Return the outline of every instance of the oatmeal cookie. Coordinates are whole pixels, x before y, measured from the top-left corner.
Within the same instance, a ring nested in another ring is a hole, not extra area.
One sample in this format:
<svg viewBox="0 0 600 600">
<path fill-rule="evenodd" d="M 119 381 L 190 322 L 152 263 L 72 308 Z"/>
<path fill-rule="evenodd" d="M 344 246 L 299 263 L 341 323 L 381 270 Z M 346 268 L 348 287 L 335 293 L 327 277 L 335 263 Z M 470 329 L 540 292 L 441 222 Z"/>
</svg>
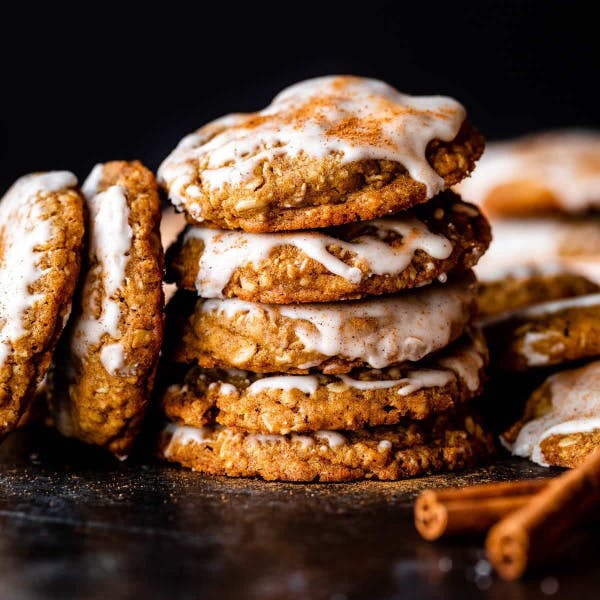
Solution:
<svg viewBox="0 0 600 600">
<path fill-rule="evenodd" d="M 551 376 L 532 394 L 527 403 L 523 417 L 502 435 L 502 441 L 515 455 L 527 457 L 533 461 L 544 466 L 574 467 L 581 463 L 590 452 L 600 446 L 600 361 L 595 361 L 583 367 L 558 373 Z"/>
<path fill-rule="evenodd" d="M 255 234 L 198 227 L 189 228 L 168 254 L 169 278 L 185 289 L 196 290 L 199 296 L 206 298 L 239 298 L 247 301 L 280 304 L 331 301 L 391 293 L 424 285 L 436 279 L 445 279 L 449 271 L 466 271 L 474 265 L 485 251 L 491 238 L 489 227 L 484 217 L 471 205 L 462 202 L 449 191 L 408 213 L 377 220 L 350 224 L 331 229 L 287 233 Z"/>
<path fill-rule="evenodd" d="M 314 304 L 281 305 L 252 303 L 236 299 L 216 300 L 198 300 L 188 318 L 190 299 L 183 292 L 177 295 L 169 311 L 173 316 L 170 331 L 184 331 L 180 338 L 172 340 L 175 362 L 196 363 L 204 367 L 238 368 L 261 373 L 306 373 L 312 368 L 331 374 L 347 372 L 356 367 L 383 368 L 408 361 L 415 362 L 446 346 L 462 334 L 471 318 L 475 293 L 470 276 L 451 283 L 429 287 L 398 295 L 364 300 Z"/>
<path fill-rule="evenodd" d="M 125 457 L 140 428 L 152 388 L 163 335 L 163 294 L 162 290 L 163 256 L 159 233 L 160 205 L 156 183 L 152 174 L 138 162 L 115 161 L 96 166 L 83 186 L 89 214 L 88 228 L 89 240 L 84 280 L 58 358 L 52 394 L 53 412 L 57 427 L 63 434 L 105 447 L 120 457 Z"/>
<path fill-rule="evenodd" d="M 268 107 L 258 113 L 230 115 L 211 123 L 184 138 L 159 169 L 159 180 L 176 206 L 186 212 L 191 222 L 227 229 L 242 229 L 250 233 L 327 227 L 360 220 L 369 220 L 406 209 L 430 199 L 468 174 L 483 151 L 484 139 L 465 119 L 465 109 L 453 99 L 440 96 L 414 97 L 401 93 L 381 81 L 347 76 L 317 78 L 299 83 L 281 92 Z"/>
<path fill-rule="evenodd" d="M 308 434 L 275 435 L 271 434 L 253 434 L 221 426 L 197 428 L 172 424 L 167 425 L 160 436 L 158 454 L 168 460 L 207 474 L 250 477 L 260 477 L 267 480 L 332 482 L 365 479 L 396 480 L 443 471 L 454 470 L 471 466 L 489 459 L 494 449 L 493 438 L 470 416 L 452 416 L 444 415 L 428 421 L 406 423 L 389 427 L 380 427 L 354 432 L 319 431 Z"/>
<path fill-rule="evenodd" d="M 57 171 L 25 175 L 14 184 L 0 201 L 0 435 L 5 434 L 16 426 L 36 392 L 49 367 L 53 350 L 68 317 L 79 273 L 84 232 L 83 199 L 77 188 L 77 180 L 71 172 Z"/>
</svg>

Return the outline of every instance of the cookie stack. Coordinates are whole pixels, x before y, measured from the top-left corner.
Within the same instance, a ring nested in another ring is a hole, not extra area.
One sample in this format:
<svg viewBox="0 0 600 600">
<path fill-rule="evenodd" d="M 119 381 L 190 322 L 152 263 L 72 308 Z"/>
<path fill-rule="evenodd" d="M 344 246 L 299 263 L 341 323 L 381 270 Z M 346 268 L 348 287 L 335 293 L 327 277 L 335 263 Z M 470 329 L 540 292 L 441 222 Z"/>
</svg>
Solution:
<svg viewBox="0 0 600 600">
<path fill-rule="evenodd" d="M 484 341 L 469 328 L 474 300 L 472 268 L 489 244 L 491 232 L 483 215 L 446 188 L 466 177 L 483 150 L 483 139 L 466 121 L 463 106 L 448 97 L 408 97 L 380 81 L 349 77 L 326 77 L 297 84 L 283 91 L 260 113 L 227 115 L 185 138 L 160 167 L 159 179 L 178 209 L 185 211 L 190 225 L 169 252 L 168 271 L 180 290 L 169 305 L 167 360 L 174 365 L 160 401 L 169 423 L 160 436 L 159 451 L 165 458 L 206 473 L 297 481 L 335 481 L 365 478 L 394 479 L 469 465 L 490 454 L 492 441 L 467 411 L 467 402 L 479 393 L 487 355 Z"/>
</svg>

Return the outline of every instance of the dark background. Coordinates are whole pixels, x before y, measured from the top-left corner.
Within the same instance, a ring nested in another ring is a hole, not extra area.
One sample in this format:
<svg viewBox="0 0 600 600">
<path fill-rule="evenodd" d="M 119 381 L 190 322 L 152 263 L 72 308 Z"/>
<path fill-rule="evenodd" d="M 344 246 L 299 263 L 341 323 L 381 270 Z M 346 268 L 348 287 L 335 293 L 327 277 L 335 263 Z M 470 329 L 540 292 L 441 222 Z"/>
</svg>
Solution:
<svg viewBox="0 0 600 600">
<path fill-rule="evenodd" d="M 472 119 L 489 138 L 500 138 L 543 128 L 566 126 L 599 126 L 598 91 L 599 46 L 596 19 L 583 2 L 514 1 L 444 2 L 312 2 L 246 3 L 240 6 L 218 1 L 209 3 L 164 2 L 155 13 L 148 5 L 80 3 L 79 9 L 61 10 L 52 2 L 42 9 L 19 3 L 0 22 L 1 87 L 0 92 L 0 187 L 4 190 L 15 177 L 32 170 L 68 168 L 83 177 L 95 162 L 118 158 L 140 158 L 154 169 L 182 136 L 212 118 L 228 112 L 260 109 L 281 87 L 303 78 L 330 73 L 352 73 L 382 78 L 409 94 L 440 93 L 456 96 L 467 106 Z"/>
</svg>

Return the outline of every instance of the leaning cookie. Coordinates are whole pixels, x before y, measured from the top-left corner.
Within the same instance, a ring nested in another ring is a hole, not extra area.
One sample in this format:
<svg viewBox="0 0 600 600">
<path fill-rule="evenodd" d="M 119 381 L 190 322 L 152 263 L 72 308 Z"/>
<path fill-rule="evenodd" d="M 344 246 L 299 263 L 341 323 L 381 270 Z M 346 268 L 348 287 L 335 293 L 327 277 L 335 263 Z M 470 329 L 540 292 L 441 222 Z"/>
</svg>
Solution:
<svg viewBox="0 0 600 600">
<path fill-rule="evenodd" d="M 84 186 L 89 214 L 89 248 L 84 281 L 59 355 L 52 394 L 53 411 L 57 426 L 63 434 L 105 447 L 122 458 L 126 455 L 138 432 L 149 400 L 163 335 L 163 300 L 162 285 L 163 257 L 159 234 L 160 206 L 157 188 L 153 175 L 138 162 L 110 162 L 94 168 Z"/>
<path fill-rule="evenodd" d="M 75 176 L 69 172 L 61 171 L 27 175 L 16 182 L 0 201 L 0 436 L 15 427 L 26 410 L 49 366 L 52 353 L 70 311 L 72 298 L 78 278 L 84 229 L 83 204 Z"/>
<path fill-rule="evenodd" d="M 412 422 L 390 427 L 382 427 L 353 432 L 320 431 L 309 434 L 274 435 L 270 434 L 252 434 L 220 426 L 197 428 L 172 424 L 168 424 L 160 436 L 158 454 L 165 459 L 207 474 L 249 477 L 260 477 L 267 480 L 332 482 L 365 479 L 396 480 L 443 471 L 454 470 L 471 466 L 489 459 L 494 449 L 492 438 L 471 416 L 442 416 L 426 422 Z"/>
<path fill-rule="evenodd" d="M 557 270 L 547 271 L 540 269 L 521 268 L 512 272 L 501 278 L 492 280 L 479 282 L 477 297 L 477 314 L 480 319 L 512 311 L 543 302 L 568 298 L 599 292 L 600 286 L 581 275 L 567 271 Z"/>
<path fill-rule="evenodd" d="M 480 321 L 483 327 L 490 346 L 492 364 L 504 370 L 522 371 L 534 367 L 550 366 L 600 355 L 600 293 L 596 293 L 539 304 Z"/>
<path fill-rule="evenodd" d="M 267 234 L 255 234 L 198 227 L 189 228 L 168 254 L 170 278 L 182 288 L 197 291 L 199 296 L 206 298 L 236 297 L 246 301 L 281 304 L 333 301 L 395 292 L 424 285 L 436 279 L 444 279 L 449 271 L 465 271 L 472 267 L 485 251 L 492 236 L 486 220 L 474 206 L 461 202 L 457 196 L 448 191 L 409 213 L 372 221 L 350 224 L 325 230 Z"/>
<path fill-rule="evenodd" d="M 326 227 L 361 220 L 369 220 L 406 209 L 430 199 L 468 174 L 483 151 L 483 138 L 465 119 L 465 109 L 453 99 L 441 96 L 413 97 L 399 92 L 382 81 L 337 75 L 302 82 L 282 91 L 267 108 L 257 113 L 231 115 L 213 122 L 185 138 L 159 168 L 159 179 L 175 205 L 186 212 L 192 222 L 228 229 L 240 228 L 250 232 L 262 232 Z"/>
<path fill-rule="evenodd" d="M 528 457 L 533 461 L 544 466 L 574 467 L 581 463 L 588 454 L 600 446 L 600 360 L 583 367 L 558 373 L 548 378 L 541 387 L 534 392 L 527 402 L 524 416 L 502 436 L 502 441 L 515 455 Z"/>
<path fill-rule="evenodd" d="M 215 423 L 248 431 L 282 434 L 320 430 L 358 430 L 366 427 L 395 424 L 406 418 L 421 420 L 457 407 L 481 393 L 487 359 L 487 348 L 481 334 L 474 331 L 432 360 L 405 368 L 393 367 L 381 370 L 357 370 L 348 375 L 309 375 L 265 376 L 237 370 L 207 370 L 192 366 L 181 383 L 172 385 L 165 390 L 161 402 L 163 412 L 170 421 L 197 427 Z"/>
<path fill-rule="evenodd" d="M 261 373 L 307 373 L 311 367 L 326 373 L 345 373 L 356 367 L 383 368 L 409 361 L 417 361 L 446 346 L 462 334 L 470 320 L 474 303 L 474 291 L 471 277 L 466 277 L 457 282 L 425 288 L 409 293 L 364 300 L 314 304 L 280 305 L 251 303 L 236 299 L 216 300 L 198 300 L 191 315 L 186 319 L 184 304 L 190 299 L 181 293 L 169 309 L 174 321 L 184 321 L 182 338 L 173 340 L 173 357 L 176 362 L 197 363 L 204 367 L 238 368 Z M 172 325 L 174 331 L 181 331 L 179 325 Z"/>
</svg>

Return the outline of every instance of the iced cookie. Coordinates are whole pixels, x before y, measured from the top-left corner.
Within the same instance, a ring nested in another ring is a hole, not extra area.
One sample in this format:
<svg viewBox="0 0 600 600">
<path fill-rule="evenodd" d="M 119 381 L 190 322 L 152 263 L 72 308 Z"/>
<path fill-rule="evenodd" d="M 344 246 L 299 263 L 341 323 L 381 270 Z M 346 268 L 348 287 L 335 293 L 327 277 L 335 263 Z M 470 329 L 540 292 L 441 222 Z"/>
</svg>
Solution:
<svg viewBox="0 0 600 600">
<path fill-rule="evenodd" d="M 474 292 L 471 278 L 457 282 L 425 288 L 409 293 L 366 300 L 316 304 L 280 305 L 251 303 L 236 299 L 216 300 L 198 300 L 193 313 L 186 319 L 181 338 L 174 340 L 174 358 L 176 362 L 197 363 L 205 367 L 237 368 L 262 373 L 305 373 L 312 368 L 328 373 L 344 373 L 355 367 L 367 367 L 379 369 L 409 361 L 414 362 L 446 346 L 461 335 L 470 320 L 474 302 Z M 170 309 L 175 321 L 185 317 L 187 299 L 182 296 Z M 172 331 L 181 331 L 179 325 L 173 324 Z"/>
<path fill-rule="evenodd" d="M 527 457 L 533 461 L 544 466 L 554 465 L 565 467 L 575 467 L 593 450 L 600 446 L 600 362 L 596 361 L 577 369 L 560 372 L 548 378 L 541 387 L 534 392 L 528 401 L 522 419 L 510 428 L 502 437 L 503 442 L 515 455 Z"/>
<path fill-rule="evenodd" d="M 56 422 L 61 433 L 107 448 L 120 457 L 125 457 L 139 430 L 151 392 L 163 334 L 163 303 L 162 283 L 163 257 L 159 233 L 160 205 L 156 183 L 152 174 L 138 162 L 110 162 L 95 167 L 83 187 L 88 209 L 88 256 L 81 288 L 57 363 L 52 403 Z"/>
<path fill-rule="evenodd" d="M 240 228 L 250 232 L 260 232 L 327 227 L 360 220 L 369 220 L 406 209 L 430 199 L 468 174 L 483 151 L 483 138 L 465 119 L 465 110 L 455 99 L 439 96 L 414 97 L 401 93 L 381 81 L 347 76 L 331 76 L 301 82 L 282 91 L 266 109 L 256 113 L 231 115 L 210 123 L 184 139 L 159 168 L 159 179 L 177 208 L 187 212 L 191 222 L 229 229 Z"/>
<path fill-rule="evenodd" d="M 548 271 L 532 269 L 519 269 L 501 279 L 480 282 L 478 286 L 477 305 L 477 313 L 480 318 L 488 317 L 515 310 L 543 302 L 562 299 L 600 292 L 600 287 L 583 276 L 573 273 L 561 271 Z"/>
<path fill-rule="evenodd" d="M 284 233 L 260 234 L 195 227 L 189 228 L 169 253 L 171 278 L 182 288 L 195 291 L 203 298 L 236 297 L 247 301 L 282 304 L 331 301 L 390 293 L 424 285 L 436 279 L 444 279 L 451 270 L 464 271 L 473 266 L 485 251 L 491 238 L 489 227 L 485 219 L 474 206 L 462 202 L 451 191 L 446 193 L 408 213 L 372 221 L 349 224 L 325 230 Z"/>
<path fill-rule="evenodd" d="M 600 355 L 600 293 L 596 293 L 539 304 L 481 321 L 490 346 L 492 365 L 502 369 L 521 371 L 534 367 L 549 366 Z"/>
<path fill-rule="evenodd" d="M 84 227 L 83 202 L 77 187 L 77 180 L 72 173 L 64 171 L 29 174 L 17 180 L 0 201 L 0 435 L 12 430 L 26 410 L 49 366 L 52 353 L 70 311 L 72 298 L 79 274 Z"/>
<path fill-rule="evenodd" d="M 480 280 L 490 280 L 499 279 L 518 267 L 546 270 L 559 269 L 570 271 L 584 275 L 596 282 L 600 282 L 600 218 L 592 215 L 583 217 L 540 216 L 533 218 L 495 220 L 492 222 L 493 240 L 488 250 L 476 266 L 475 270 Z"/>
<path fill-rule="evenodd" d="M 429 421 L 412 422 L 390 427 L 382 427 L 353 432 L 318 431 L 308 434 L 275 435 L 271 434 L 252 434 L 220 426 L 199 428 L 170 424 L 163 430 L 159 443 L 159 455 L 168 460 L 207 474 L 250 477 L 260 477 L 267 480 L 332 482 L 365 479 L 395 480 L 447 470 L 464 468 L 489 459 L 494 449 L 492 438 L 472 417 L 442 416 Z"/>
<path fill-rule="evenodd" d="M 346 375 L 287 375 L 263 376 L 246 371 L 230 370 L 207 370 L 192 366 L 181 383 L 169 386 L 162 396 L 162 409 L 168 420 L 197 427 L 215 423 L 254 432 L 282 434 L 320 430 L 357 430 L 372 426 L 395 424 L 407 418 L 420 420 L 449 410 L 477 396 L 481 392 L 487 358 L 487 348 L 481 334 L 473 332 L 434 359 L 409 367 L 391 367 L 382 370 L 362 369 Z"/>
<path fill-rule="evenodd" d="M 556 211 L 564 213 L 583 213 L 600 208 L 600 132 L 580 130 L 565 130 L 532 135 L 511 141 L 489 144 L 483 157 L 473 175 L 460 184 L 459 188 L 464 198 L 481 205 L 489 215 L 507 216 L 528 215 Z"/>
</svg>

